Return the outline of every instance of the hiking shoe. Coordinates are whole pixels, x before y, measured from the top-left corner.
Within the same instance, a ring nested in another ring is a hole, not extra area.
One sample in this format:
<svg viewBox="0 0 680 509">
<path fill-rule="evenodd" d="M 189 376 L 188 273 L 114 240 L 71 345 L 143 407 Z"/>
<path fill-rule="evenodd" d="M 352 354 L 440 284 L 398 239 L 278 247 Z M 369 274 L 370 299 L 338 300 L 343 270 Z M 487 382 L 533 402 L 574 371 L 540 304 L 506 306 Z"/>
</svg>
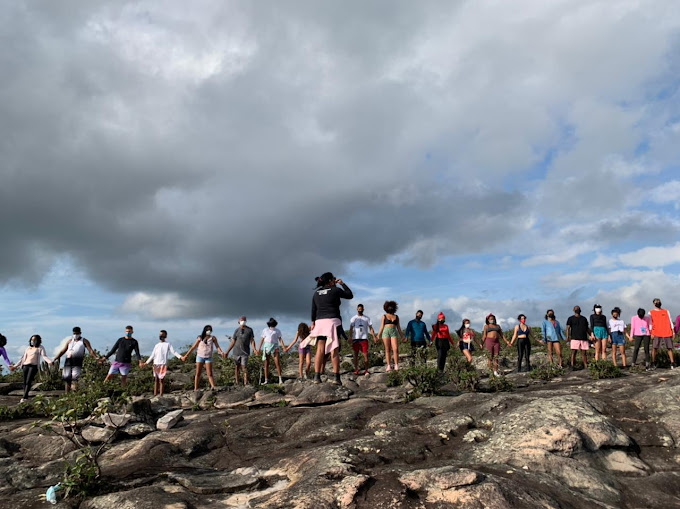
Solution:
<svg viewBox="0 0 680 509">
<path fill-rule="evenodd" d="M 283 385 L 283 382 L 282 377 L 279 377 L 279 385 Z"/>
<path fill-rule="evenodd" d="M 20 403 L 23 403 L 27 401 L 25 398 L 21 398 Z"/>
<path fill-rule="evenodd" d="M 314 379 L 313 383 L 315 384 L 319 384 L 321 383 L 321 379 L 320 374 L 316 373 Z"/>
<path fill-rule="evenodd" d="M 671 370 L 675 369 L 676 365 L 677 364 L 673 363 L 671 365 Z"/>
<path fill-rule="evenodd" d="M 268 385 L 269 384 L 269 380 L 267 379 L 264 380 L 264 385 Z"/>
</svg>

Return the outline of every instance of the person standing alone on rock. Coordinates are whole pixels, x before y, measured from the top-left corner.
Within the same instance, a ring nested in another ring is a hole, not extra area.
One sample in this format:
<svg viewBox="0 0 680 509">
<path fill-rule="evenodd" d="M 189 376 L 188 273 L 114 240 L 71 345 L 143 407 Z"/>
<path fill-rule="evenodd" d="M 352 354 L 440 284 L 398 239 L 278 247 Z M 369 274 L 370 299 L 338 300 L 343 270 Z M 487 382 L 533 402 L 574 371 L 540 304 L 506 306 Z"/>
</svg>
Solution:
<svg viewBox="0 0 680 509">
<path fill-rule="evenodd" d="M 182 361 L 185 362 L 187 358 L 195 348 L 197 350 L 196 359 L 196 369 L 194 391 L 198 391 L 200 382 L 202 369 L 205 364 L 206 371 L 211 390 L 215 390 L 215 386 L 212 368 L 212 360 L 214 353 L 214 347 L 217 347 L 218 353 L 223 354 L 222 350 L 218 343 L 217 337 L 212 335 L 213 330 L 211 325 L 206 325 L 194 344 L 182 357 Z"/>
<path fill-rule="evenodd" d="M 651 326 L 652 352 L 652 366 L 656 369 L 656 357 L 658 349 L 663 345 L 666 347 L 671 363 L 671 369 L 675 369 L 675 364 L 673 350 L 673 335 L 674 337 L 673 325 L 670 313 L 667 309 L 663 309 L 660 299 L 656 298 L 652 301 L 656 309 L 650 310 Z"/>
<path fill-rule="evenodd" d="M 518 355 L 518 366 L 517 371 L 518 373 L 522 371 L 522 367 L 523 359 L 526 359 L 526 371 L 531 371 L 530 355 L 531 349 L 531 341 L 532 335 L 531 328 L 526 323 L 526 316 L 521 313 L 518 317 L 519 324 L 515 326 L 510 344 L 510 347 L 514 345 L 515 341 L 517 341 Z"/>
<path fill-rule="evenodd" d="M 333 367 L 334 377 L 333 383 L 341 385 L 339 352 L 340 344 L 338 334 L 338 328 L 341 324 L 341 316 L 340 311 L 341 299 L 353 299 L 353 293 L 341 279 L 336 279 L 332 273 L 328 272 L 315 279 L 318 285 L 314 292 L 311 313 L 311 332 L 309 338 L 303 341 L 301 346 L 306 347 L 315 337 L 317 346 L 315 360 L 315 376 L 314 383 L 321 383 L 321 373 L 326 354 L 330 354 Z"/>
<path fill-rule="evenodd" d="M 286 347 L 283 341 L 281 332 L 277 327 L 278 323 L 274 318 L 270 318 L 267 323 L 267 327 L 262 331 L 259 349 L 262 353 L 262 357 L 264 362 L 265 385 L 269 383 L 269 377 L 270 357 L 273 356 L 275 365 L 278 375 L 279 385 L 283 384 L 281 367 L 280 362 L 280 347 L 285 350 Z"/>
<path fill-rule="evenodd" d="M 587 353 L 590 345 L 588 339 L 591 333 L 587 319 L 581 315 L 581 309 L 578 305 L 573 308 L 574 315 L 568 318 L 567 323 L 567 340 L 570 341 L 571 355 L 571 364 L 572 370 L 575 369 L 576 355 L 577 351 L 581 350 L 584 367 L 588 368 Z"/>
<path fill-rule="evenodd" d="M 43 358 L 50 366 L 54 363 L 47 355 L 45 349 L 41 344 L 42 340 L 40 335 L 32 335 L 29 340 L 29 344 L 20 360 L 14 366 L 10 366 L 11 371 L 19 367 L 23 368 L 23 388 L 24 390 L 23 397 L 20 402 L 23 403 L 28 399 L 30 390 L 34 379 L 39 369 L 40 359 Z"/>
<path fill-rule="evenodd" d="M 426 357 L 428 342 L 431 346 L 432 342 L 426 324 L 422 320 L 423 314 L 424 314 L 422 310 L 418 310 L 415 315 L 415 319 L 409 321 L 405 330 L 405 336 L 404 341 L 410 338 L 412 366 L 415 364 L 419 351 L 424 355 L 423 359 L 426 363 Z"/>
<path fill-rule="evenodd" d="M 645 365 L 646 372 L 651 369 L 650 362 L 650 318 L 645 316 L 646 312 L 642 307 L 637 310 L 637 315 L 631 318 L 630 329 L 630 334 L 627 334 L 629 341 L 634 341 L 634 347 L 632 364 L 636 366 L 638 353 L 642 343 L 644 345 Z"/>
<path fill-rule="evenodd" d="M 543 343 L 547 345 L 548 356 L 548 360 L 551 365 L 553 362 L 553 349 L 557 353 L 558 359 L 558 367 L 562 368 L 563 362 L 560 340 L 561 341 L 565 340 L 565 335 L 560 323 L 556 319 L 554 310 L 550 309 L 546 312 L 545 318 L 542 324 Z"/>
<path fill-rule="evenodd" d="M 181 360 L 182 358 L 180 354 L 176 352 L 170 343 L 166 341 L 167 337 L 167 331 L 161 330 L 159 334 L 159 342 L 155 345 L 151 355 L 150 355 L 145 364 L 148 365 L 153 363 L 154 385 L 154 396 L 160 394 L 162 397 L 164 390 L 164 379 L 166 375 L 168 358 L 170 354 Z"/>
<path fill-rule="evenodd" d="M 381 324 L 378 336 L 382 339 L 385 349 L 386 372 L 392 371 L 391 365 L 390 352 L 394 363 L 394 370 L 399 370 L 399 340 L 403 335 L 399 321 L 399 316 L 395 314 L 399 305 L 394 301 L 386 301 L 383 306 L 385 313 L 381 320 Z"/>
<path fill-rule="evenodd" d="M 134 352 L 138 360 L 139 368 L 143 367 L 143 363 L 141 359 L 138 342 L 133 336 L 133 327 L 129 324 L 125 329 L 125 335 L 117 340 L 110 352 L 100 359 L 102 363 L 115 353 L 116 355 L 114 362 L 112 362 L 108 373 L 104 381 L 107 382 L 113 379 L 115 375 L 121 374 L 121 385 L 125 386 L 131 366 L 132 353 Z"/>
<path fill-rule="evenodd" d="M 606 354 L 607 342 L 609 338 L 609 331 L 606 317 L 602 312 L 602 308 L 599 304 L 595 304 L 593 308 L 593 313 L 590 317 L 590 322 L 591 338 L 593 341 L 595 348 L 595 361 L 606 360 L 607 355 Z"/>
<path fill-rule="evenodd" d="M 611 311 L 612 317 L 609 321 L 609 332 L 612 343 L 612 361 L 614 365 L 617 365 L 617 348 L 621 355 L 623 368 L 627 368 L 627 360 L 625 350 L 625 339 L 624 335 L 625 329 L 625 322 L 620 319 L 621 311 L 619 307 L 616 307 Z"/>
<path fill-rule="evenodd" d="M 364 315 L 364 308 L 363 304 L 357 304 L 357 314 L 351 318 L 350 325 L 350 335 L 352 339 L 354 374 L 359 376 L 358 357 L 360 351 L 364 360 L 364 375 L 369 375 L 368 346 L 369 345 L 368 338 L 369 330 L 375 339 L 377 336 L 372 326 L 372 322 L 370 317 Z"/>
<path fill-rule="evenodd" d="M 439 312 L 437 319 L 437 323 L 433 324 L 432 332 L 432 336 L 437 352 L 437 367 L 440 372 L 443 372 L 446 366 L 446 363 L 448 352 L 451 346 L 455 346 L 448 327 L 445 322 L 445 316 L 443 312 Z"/>
<path fill-rule="evenodd" d="M 251 352 L 250 347 L 252 346 L 253 353 L 257 351 L 253 329 L 246 325 L 247 321 L 246 316 L 241 316 L 239 320 L 239 326 L 233 334 L 231 344 L 224 355 L 225 359 L 233 348 L 233 357 L 235 364 L 235 384 L 238 385 L 240 378 L 240 372 L 243 371 L 243 384 L 248 386 L 248 378 L 247 365 Z"/>
<path fill-rule="evenodd" d="M 65 392 L 75 391 L 77 382 L 81 374 L 86 348 L 92 357 L 98 358 L 91 345 L 88 339 L 81 337 L 81 328 L 76 326 L 72 328 L 73 336 L 66 338 L 67 342 L 60 352 L 55 357 L 54 361 L 57 365 L 61 356 L 66 355 L 64 366 L 61 374 L 65 384 Z"/>
</svg>

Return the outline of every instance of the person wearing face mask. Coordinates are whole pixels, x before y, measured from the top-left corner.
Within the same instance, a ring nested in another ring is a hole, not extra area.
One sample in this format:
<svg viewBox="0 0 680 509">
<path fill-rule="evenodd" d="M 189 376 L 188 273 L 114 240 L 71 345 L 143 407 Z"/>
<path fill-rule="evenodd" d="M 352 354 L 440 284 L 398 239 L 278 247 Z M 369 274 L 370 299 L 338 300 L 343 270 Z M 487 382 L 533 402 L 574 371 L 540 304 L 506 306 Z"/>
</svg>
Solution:
<svg viewBox="0 0 680 509">
<path fill-rule="evenodd" d="M 588 368 L 587 353 L 590 347 L 588 339 L 591 335 L 589 324 L 587 319 L 581 315 L 581 309 L 578 305 L 573 308 L 574 314 L 567 319 L 567 339 L 570 343 L 571 352 L 571 368 L 575 370 L 576 355 L 577 351 L 581 350 L 584 367 Z"/>
<path fill-rule="evenodd" d="M 39 369 L 41 357 L 50 365 L 54 363 L 47 355 L 45 349 L 42 345 L 42 340 L 40 335 L 32 335 L 29 340 L 29 344 L 20 360 L 14 365 L 10 367 L 11 372 L 20 367 L 23 369 L 23 397 L 20 401 L 21 404 L 28 399 L 30 390 L 34 379 Z"/>
<path fill-rule="evenodd" d="M 429 342 L 430 346 L 432 343 L 427 326 L 423 320 L 422 322 L 423 310 L 418 310 L 415 315 L 415 319 L 409 321 L 405 330 L 405 335 L 404 342 L 410 339 L 411 349 L 411 362 L 414 366 L 418 356 L 416 355 L 417 351 L 426 349 Z"/>
<path fill-rule="evenodd" d="M 624 334 L 626 326 L 624 321 L 620 319 L 621 311 L 619 307 L 615 307 L 611 312 L 612 317 L 608 323 L 608 328 L 612 343 L 612 360 L 614 365 L 617 365 L 617 348 L 622 356 L 622 367 L 627 368 L 627 360 L 625 350 L 625 339 Z"/>
<path fill-rule="evenodd" d="M 593 308 L 594 313 L 590 315 L 591 340 L 593 341 L 595 348 L 595 360 L 606 360 L 607 354 L 606 356 L 607 343 L 610 338 L 606 316 L 602 312 L 602 308 L 599 304 L 595 304 Z"/>
<path fill-rule="evenodd" d="M 471 327 L 471 323 L 469 319 L 466 318 L 462 320 L 461 327 L 456 331 L 459 338 L 459 348 L 466 358 L 468 363 L 472 363 L 472 353 L 474 350 L 474 346 L 473 342 L 476 342 L 476 333 Z"/>
<path fill-rule="evenodd" d="M 526 360 L 526 372 L 531 371 L 530 357 L 532 332 L 530 327 L 526 323 L 526 317 L 524 314 L 517 315 L 519 323 L 515 326 L 510 344 L 511 348 L 517 340 L 518 356 L 518 366 L 517 371 L 518 373 L 522 371 L 522 366 L 523 360 Z"/>
<path fill-rule="evenodd" d="M 493 314 L 489 314 L 486 318 L 484 328 L 482 334 L 482 342 L 489 353 L 488 362 L 488 368 L 491 373 L 493 368 L 493 375 L 497 377 L 500 376 L 498 364 L 498 358 L 500 351 L 500 340 L 503 339 L 509 346 L 509 342 L 503 337 L 503 333 L 501 327 L 496 322 L 496 318 Z"/>
<path fill-rule="evenodd" d="M 560 341 L 565 341 L 565 334 L 560 323 L 556 318 L 554 310 L 550 309 L 546 313 L 545 318 L 542 324 L 542 331 L 543 343 L 547 345 L 548 356 L 548 360 L 551 365 L 553 362 L 553 350 L 557 354 L 558 360 L 558 367 L 562 368 L 563 360 Z"/>
<path fill-rule="evenodd" d="M 239 326 L 232 335 L 231 344 L 224 355 L 225 359 L 233 349 L 233 357 L 235 364 L 235 384 L 238 385 L 241 378 L 240 374 L 242 371 L 243 377 L 243 384 L 248 386 L 248 379 L 247 366 L 251 351 L 251 345 L 253 353 L 257 353 L 253 330 L 246 323 L 247 321 L 246 316 L 241 316 L 239 320 Z"/>
<path fill-rule="evenodd" d="M 102 358 L 100 358 L 100 362 L 102 362 L 110 357 L 115 353 L 116 355 L 114 362 L 112 362 L 108 373 L 104 381 L 107 382 L 113 379 L 116 375 L 121 374 L 121 385 L 126 386 L 127 376 L 131 368 L 131 360 L 133 352 L 137 357 L 140 369 L 143 365 L 137 340 L 133 336 L 133 327 L 129 324 L 125 329 L 125 336 L 119 338 L 110 351 Z"/>
<path fill-rule="evenodd" d="M 432 336 L 437 352 L 437 366 L 439 371 L 443 372 L 446 366 L 446 363 L 448 352 L 451 346 L 455 346 L 450 334 L 448 326 L 445 322 L 445 316 L 443 312 L 440 312 L 437 317 L 437 321 L 432 328 Z"/>
<path fill-rule="evenodd" d="M 99 359 L 99 357 L 92 348 L 88 339 L 82 337 L 80 327 L 75 326 L 72 330 L 72 336 L 66 337 L 64 346 L 54 359 L 55 364 L 59 365 L 61 356 L 66 356 L 62 373 L 62 377 L 64 381 L 66 393 L 76 390 L 77 381 L 81 374 L 86 348 L 92 357 Z"/>
<path fill-rule="evenodd" d="M 280 347 L 285 351 L 286 346 L 283 341 L 281 332 L 277 327 L 278 323 L 274 318 L 270 318 L 267 323 L 267 327 L 262 331 L 259 349 L 262 353 L 262 357 L 264 361 L 264 374 L 265 378 L 264 383 L 265 385 L 269 383 L 269 376 L 270 358 L 273 356 L 278 376 L 279 385 L 283 384 L 281 367 L 280 362 Z"/>
<path fill-rule="evenodd" d="M 164 391 L 164 379 L 166 375 L 168 358 L 170 354 L 181 360 L 181 355 L 175 351 L 171 344 L 167 340 L 167 331 L 161 330 L 159 334 L 159 342 L 155 345 L 151 355 L 150 355 L 145 364 L 148 365 L 153 363 L 154 385 L 154 396 L 158 395 L 162 396 Z"/>
<path fill-rule="evenodd" d="M 377 335 L 374 331 L 370 317 L 364 315 L 364 308 L 363 304 L 357 304 L 357 314 L 350 319 L 350 336 L 352 339 L 354 374 L 359 376 L 358 356 L 360 351 L 364 361 L 364 377 L 369 375 L 368 347 L 369 345 L 368 337 L 369 331 L 373 336 L 375 341 L 377 341 Z"/>
<path fill-rule="evenodd" d="M 217 347 L 218 353 L 223 355 L 223 351 L 219 345 L 217 338 L 212 335 L 213 329 L 211 325 L 205 325 L 200 336 L 192 346 L 181 358 L 184 363 L 194 349 L 197 349 L 196 362 L 196 367 L 194 391 L 198 391 L 203 367 L 205 365 L 207 375 L 211 390 L 215 390 L 215 386 L 212 368 L 212 360 L 214 353 L 214 347 Z"/>
<path fill-rule="evenodd" d="M 649 316 L 646 316 L 646 311 L 642 308 L 638 308 L 636 316 L 631 317 L 630 328 L 630 333 L 626 332 L 629 341 L 634 342 L 634 347 L 632 363 L 635 366 L 637 362 L 638 353 L 641 345 L 644 345 L 645 364 L 645 370 L 648 371 L 651 369 L 650 360 L 650 329 L 651 321 Z"/>
<path fill-rule="evenodd" d="M 653 299 L 654 309 L 650 310 L 651 326 L 652 354 L 652 368 L 656 370 L 656 355 L 658 350 L 662 345 L 666 347 L 671 363 L 671 369 L 675 368 L 673 348 L 673 338 L 674 334 L 673 325 L 670 313 L 667 309 L 662 308 L 662 304 L 659 298 Z"/>
</svg>

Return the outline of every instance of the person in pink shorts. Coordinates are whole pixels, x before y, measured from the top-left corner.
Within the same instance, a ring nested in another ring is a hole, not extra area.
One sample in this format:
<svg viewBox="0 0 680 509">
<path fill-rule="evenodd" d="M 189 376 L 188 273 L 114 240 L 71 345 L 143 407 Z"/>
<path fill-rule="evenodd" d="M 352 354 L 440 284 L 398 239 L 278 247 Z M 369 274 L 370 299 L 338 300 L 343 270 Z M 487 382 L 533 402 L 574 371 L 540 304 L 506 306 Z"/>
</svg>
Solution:
<svg viewBox="0 0 680 509">
<path fill-rule="evenodd" d="M 574 314 L 568 318 L 566 323 L 567 333 L 567 339 L 570 343 L 570 347 L 572 351 L 571 360 L 571 366 L 573 370 L 575 366 L 577 352 L 581 350 L 583 363 L 586 368 L 588 367 L 587 352 L 590 348 L 590 344 L 588 340 L 591 334 L 590 327 L 587 319 L 581 315 L 581 309 L 578 305 L 573 308 Z"/>
</svg>

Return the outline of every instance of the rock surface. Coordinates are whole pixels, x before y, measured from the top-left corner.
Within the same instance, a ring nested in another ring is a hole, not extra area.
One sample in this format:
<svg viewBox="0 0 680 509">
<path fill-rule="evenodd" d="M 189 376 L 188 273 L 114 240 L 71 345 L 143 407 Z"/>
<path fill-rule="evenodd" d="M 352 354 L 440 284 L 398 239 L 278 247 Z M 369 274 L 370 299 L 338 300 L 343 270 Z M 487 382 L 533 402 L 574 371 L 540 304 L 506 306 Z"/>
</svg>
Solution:
<svg viewBox="0 0 680 509">
<path fill-rule="evenodd" d="M 158 398 L 136 398 L 125 415 L 111 417 L 118 430 L 88 423 L 81 435 L 95 445 L 111 439 L 100 458 L 105 491 L 74 505 L 83 508 L 296 508 L 399 509 L 540 507 L 545 508 L 680 507 L 680 370 L 637 373 L 629 371 L 620 379 L 591 381 L 586 371 L 568 372 L 556 382 L 533 382 L 524 373 L 508 375 L 518 388 L 509 393 L 462 393 L 445 387 L 444 394 L 405 403 L 405 387 L 386 387 L 386 374 L 374 367 L 370 377 L 343 376 L 343 386 L 288 380 L 279 388 L 232 387 L 214 392 L 174 392 Z M 13 508 L 38 507 L 37 496 L 62 476 L 64 459 L 71 460 L 78 454 L 72 444 L 25 420 L 0 422 L 0 497 L 13 500 Z"/>
</svg>

